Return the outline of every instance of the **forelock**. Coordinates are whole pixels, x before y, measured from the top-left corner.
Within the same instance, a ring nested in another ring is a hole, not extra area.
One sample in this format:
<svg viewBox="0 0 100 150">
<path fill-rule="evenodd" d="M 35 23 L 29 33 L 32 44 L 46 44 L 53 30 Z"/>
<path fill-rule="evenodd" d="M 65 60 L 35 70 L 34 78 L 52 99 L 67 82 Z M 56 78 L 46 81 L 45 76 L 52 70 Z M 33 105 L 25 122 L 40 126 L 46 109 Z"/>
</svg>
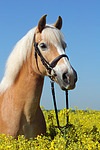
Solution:
<svg viewBox="0 0 100 150">
<path fill-rule="evenodd" d="M 49 44 L 50 41 L 50 43 L 55 44 L 61 44 L 62 42 L 63 40 L 64 42 L 64 36 L 60 30 L 52 26 L 48 25 L 47 25 L 42 32 L 42 39 L 46 40 Z"/>
</svg>

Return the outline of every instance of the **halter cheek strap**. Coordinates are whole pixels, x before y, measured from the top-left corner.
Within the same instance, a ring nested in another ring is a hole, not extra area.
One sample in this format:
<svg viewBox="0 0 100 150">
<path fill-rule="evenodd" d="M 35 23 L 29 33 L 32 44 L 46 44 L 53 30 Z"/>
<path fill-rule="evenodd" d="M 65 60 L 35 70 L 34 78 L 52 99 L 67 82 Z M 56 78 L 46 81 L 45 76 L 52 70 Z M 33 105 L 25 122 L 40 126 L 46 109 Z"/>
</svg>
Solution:
<svg viewBox="0 0 100 150">
<path fill-rule="evenodd" d="M 37 67 L 40 73 L 40 70 L 38 66 L 37 58 L 37 54 L 38 54 L 40 58 L 42 63 L 45 67 L 46 69 L 50 71 L 51 67 L 50 69 L 49 64 L 43 56 L 40 51 L 38 47 L 38 42 L 37 44 L 34 40 L 35 53 L 35 56 Z"/>
</svg>

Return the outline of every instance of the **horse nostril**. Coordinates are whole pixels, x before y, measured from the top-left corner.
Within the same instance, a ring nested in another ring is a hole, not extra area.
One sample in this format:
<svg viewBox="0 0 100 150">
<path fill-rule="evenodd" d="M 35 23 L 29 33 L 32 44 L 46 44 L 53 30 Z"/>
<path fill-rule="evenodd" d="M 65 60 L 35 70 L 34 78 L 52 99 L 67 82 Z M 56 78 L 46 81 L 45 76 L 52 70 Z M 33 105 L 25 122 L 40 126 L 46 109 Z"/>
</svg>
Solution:
<svg viewBox="0 0 100 150">
<path fill-rule="evenodd" d="M 74 71 L 74 75 L 75 75 L 74 81 L 76 84 L 77 80 L 77 74 L 75 70 Z"/>
<path fill-rule="evenodd" d="M 77 76 L 76 75 L 74 81 L 76 84 L 77 80 Z"/>
<path fill-rule="evenodd" d="M 65 83 L 69 83 L 68 77 L 68 73 L 67 72 L 62 75 L 63 80 Z"/>
</svg>

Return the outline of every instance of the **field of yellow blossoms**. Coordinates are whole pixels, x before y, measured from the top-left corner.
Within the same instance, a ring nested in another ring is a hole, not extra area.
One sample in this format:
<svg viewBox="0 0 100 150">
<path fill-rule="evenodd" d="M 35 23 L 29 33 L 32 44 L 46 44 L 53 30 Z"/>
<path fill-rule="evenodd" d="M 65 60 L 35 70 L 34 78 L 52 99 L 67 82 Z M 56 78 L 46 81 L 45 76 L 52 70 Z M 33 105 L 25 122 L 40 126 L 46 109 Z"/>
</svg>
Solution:
<svg viewBox="0 0 100 150">
<path fill-rule="evenodd" d="M 68 128 L 62 128 L 61 131 L 57 128 L 55 126 L 57 125 L 56 121 L 55 112 L 54 110 L 47 111 L 43 109 L 43 112 L 45 117 L 47 128 L 47 133 L 44 135 L 38 135 L 36 139 L 34 140 L 32 139 L 28 140 L 23 137 L 25 136 L 19 136 L 17 140 L 10 137 L 4 135 L 0 135 L 0 150 L 100 150 L 100 111 L 92 111 L 87 108 L 87 111 L 79 110 L 78 111 L 77 107 L 75 111 L 70 110 L 72 109 L 66 110 L 67 109 L 60 110 L 58 114 L 59 116 L 60 126 L 65 126 L 66 124 L 66 118 L 68 114 L 69 116 L 69 126 L 66 127 Z"/>
</svg>

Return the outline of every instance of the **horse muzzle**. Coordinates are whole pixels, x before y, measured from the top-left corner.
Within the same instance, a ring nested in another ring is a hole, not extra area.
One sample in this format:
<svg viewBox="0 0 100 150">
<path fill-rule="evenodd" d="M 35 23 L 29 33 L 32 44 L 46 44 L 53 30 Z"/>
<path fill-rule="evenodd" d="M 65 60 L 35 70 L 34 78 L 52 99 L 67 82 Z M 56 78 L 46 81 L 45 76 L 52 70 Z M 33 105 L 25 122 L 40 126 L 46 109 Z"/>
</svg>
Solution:
<svg viewBox="0 0 100 150">
<path fill-rule="evenodd" d="M 70 73 L 66 71 L 67 72 L 61 73 L 63 72 L 59 73 L 60 72 L 57 73 L 56 71 L 56 76 L 55 76 L 57 84 L 58 83 L 62 90 L 71 90 L 75 88 L 77 80 L 77 75 L 76 71 L 72 68 L 72 69 Z"/>
</svg>

